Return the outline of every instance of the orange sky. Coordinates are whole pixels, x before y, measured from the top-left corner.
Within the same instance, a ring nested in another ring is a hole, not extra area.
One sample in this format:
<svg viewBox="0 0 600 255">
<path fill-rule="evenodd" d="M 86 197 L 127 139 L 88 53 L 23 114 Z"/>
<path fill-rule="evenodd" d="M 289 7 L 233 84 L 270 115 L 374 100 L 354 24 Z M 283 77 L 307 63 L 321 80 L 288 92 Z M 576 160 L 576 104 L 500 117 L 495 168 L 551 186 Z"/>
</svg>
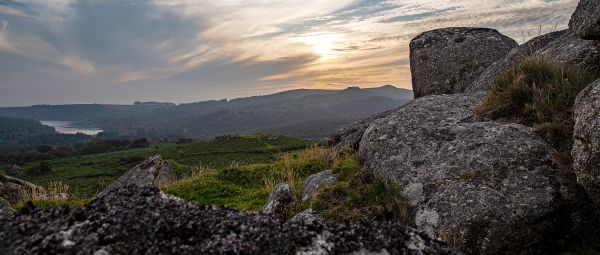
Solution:
<svg viewBox="0 0 600 255">
<path fill-rule="evenodd" d="M 420 32 L 450 26 L 475 26 L 496 28 L 521 43 L 535 35 L 566 27 L 578 0 L 381 0 L 365 1 L 343 0 L 208 0 L 204 1 L 170 0 L 95 1 L 91 0 L 13 0 L 0 3 L 0 74 L 3 78 L 0 82 L 0 105 L 23 105 L 41 103 L 130 103 L 134 100 L 184 102 L 265 94 L 295 88 L 344 88 L 348 86 L 372 87 L 387 84 L 411 88 L 408 55 L 408 42 Z"/>
</svg>

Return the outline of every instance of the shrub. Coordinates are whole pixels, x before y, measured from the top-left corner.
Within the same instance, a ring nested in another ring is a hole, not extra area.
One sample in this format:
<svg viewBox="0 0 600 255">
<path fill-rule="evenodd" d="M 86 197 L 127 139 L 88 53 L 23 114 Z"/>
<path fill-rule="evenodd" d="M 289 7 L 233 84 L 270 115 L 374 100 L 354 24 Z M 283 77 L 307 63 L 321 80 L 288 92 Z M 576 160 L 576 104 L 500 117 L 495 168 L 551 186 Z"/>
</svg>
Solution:
<svg viewBox="0 0 600 255">
<path fill-rule="evenodd" d="M 572 147 L 572 135 L 574 123 L 573 116 L 573 107 L 575 99 L 581 90 L 599 77 L 596 73 L 574 66 L 562 64 L 555 64 L 538 57 L 530 57 L 519 62 L 510 69 L 500 74 L 489 90 L 487 95 L 476 108 L 476 112 L 479 116 L 495 120 L 520 123 L 532 127 L 554 147 L 567 157 Z"/>
</svg>

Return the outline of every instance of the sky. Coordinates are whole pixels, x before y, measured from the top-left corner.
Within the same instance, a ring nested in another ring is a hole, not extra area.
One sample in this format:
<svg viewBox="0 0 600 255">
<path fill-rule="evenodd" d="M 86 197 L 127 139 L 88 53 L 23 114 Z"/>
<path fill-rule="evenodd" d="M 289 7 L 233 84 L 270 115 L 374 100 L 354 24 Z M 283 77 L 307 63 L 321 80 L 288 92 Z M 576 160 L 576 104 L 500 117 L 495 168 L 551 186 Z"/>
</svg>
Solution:
<svg viewBox="0 0 600 255">
<path fill-rule="evenodd" d="M 38 104 L 102 103 L 129 104 L 135 101 L 187 102 L 261 95 L 298 88 L 341 89 L 349 86 L 374 87 L 388 84 L 411 89 L 408 43 L 419 33 L 438 28 L 457 26 L 492 27 L 522 43 L 533 36 L 565 28 L 578 0 L 246 0 L 0 0 L 0 106 L 18 106 Z"/>
</svg>

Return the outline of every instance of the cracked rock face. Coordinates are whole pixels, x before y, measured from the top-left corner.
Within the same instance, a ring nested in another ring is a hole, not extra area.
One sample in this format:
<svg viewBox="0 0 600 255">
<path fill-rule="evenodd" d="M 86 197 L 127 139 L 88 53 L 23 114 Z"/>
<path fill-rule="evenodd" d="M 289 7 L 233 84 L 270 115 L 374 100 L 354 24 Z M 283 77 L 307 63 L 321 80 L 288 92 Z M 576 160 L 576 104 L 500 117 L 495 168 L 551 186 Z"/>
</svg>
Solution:
<svg viewBox="0 0 600 255">
<path fill-rule="evenodd" d="M 84 208 L 56 208 L 49 210 L 26 208 L 10 220 L 0 218 L 0 254 L 191 254 L 350 254 L 354 252 L 360 254 L 454 254 L 446 245 L 414 230 L 398 225 L 385 225 L 376 223 L 362 224 L 297 223 L 259 214 L 244 212 L 226 208 L 205 207 L 166 196 L 154 187 L 143 187 L 127 186 L 107 191 L 105 195 L 94 200 Z"/>
<path fill-rule="evenodd" d="M 517 42 L 510 38 L 501 34 L 497 30 L 485 28 L 445 28 L 425 32 L 413 39 L 410 44 L 410 61 L 413 87 L 415 98 L 436 94 L 450 94 L 461 93 L 481 74 L 493 63 L 503 58 L 509 51 L 518 46 Z"/>
<path fill-rule="evenodd" d="M 481 94 L 431 95 L 418 99 L 402 107 L 387 117 L 375 120 L 366 131 L 360 143 L 359 154 L 369 168 L 381 179 L 400 184 L 404 189 L 405 196 L 414 208 L 415 225 L 432 236 L 441 238 L 469 254 L 486 254 L 519 253 L 532 250 L 542 252 L 546 249 L 552 249 L 562 233 L 561 211 L 564 206 L 560 196 L 561 178 L 552 162 L 553 149 L 527 127 L 516 124 L 504 124 L 478 120 L 474 114 L 474 107 L 481 98 Z"/>
<path fill-rule="evenodd" d="M 305 201 L 315 195 L 319 188 L 325 185 L 334 183 L 338 180 L 336 176 L 331 170 L 327 170 L 317 173 L 316 173 L 307 177 L 302 186 L 302 201 Z"/>
<path fill-rule="evenodd" d="M 168 161 L 162 159 L 160 155 L 156 155 L 149 158 L 143 162 L 135 166 L 112 183 L 97 196 L 102 196 L 108 191 L 132 184 L 139 186 L 145 186 L 158 187 L 162 185 L 170 184 L 176 180 L 175 170 Z"/>
<path fill-rule="evenodd" d="M 572 152 L 574 162 L 573 166 L 579 183 L 584 187 L 590 196 L 596 203 L 600 204 L 600 79 L 587 86 L 578 96 L 574 108 L 575 123 L 574 134 L 574 146 Z"/>
<path fill-rule="evenodd" d="M 583 39 L 590 40 L 600 40 L 600 1 L 596 0 L 580 0 L 578 6 L 569 23 L 569 28 L 579 37 Z"/>
<path fill-rule="evenodd" d="M 465 92 L 475 92 L 486 91 L 493 83 L 498 75 L 504 71 L 510 68 L 519 61 L 530 56 L 536 56 L 541 57 L 553 63 L 561 63 L 575 65 L 585 68 L 600 70 L 600 41 L 591 41 L 583 40 L 579 38 L 569 30 L 563 30 L 539 36 L 516 48 L 511 51 L 502 59 L 491 65 L 478 77 L 469 85 Z"/>
</svg>

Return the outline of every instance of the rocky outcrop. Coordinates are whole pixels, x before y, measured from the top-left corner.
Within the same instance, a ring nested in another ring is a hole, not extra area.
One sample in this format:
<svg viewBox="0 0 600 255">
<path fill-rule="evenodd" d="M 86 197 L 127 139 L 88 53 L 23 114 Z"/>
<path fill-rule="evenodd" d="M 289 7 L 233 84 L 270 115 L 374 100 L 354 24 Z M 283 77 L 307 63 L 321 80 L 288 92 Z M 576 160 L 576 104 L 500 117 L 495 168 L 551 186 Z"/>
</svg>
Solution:
<svg viewBox="0 0 600 255">
<path fill-rule="evenodd" d="M 436 94 L 452 94 L 464 92 L 467 87 L 493 63 L 503 58 L 514 48 L 518 46 L 517 42 L 510 38 L 501 34 L 497 30 L 485 28 L 446 28 L 429 31 L 421 34 L 412 40 L 410 44 L 410 61 L 413 87 L 415 98 Z"/>
<path fill-rule="evenodd" d="M 375 120 L 366 131 L 360 143 L 359 153 L 367 166 L 379 177 L 386 181 L 398 183 L 403 187 L 405 196 L 414 208 L 414 225 L 435 237 L 440 237 L 469 254 L 486 254 L 521 253 L 532 250 L 539 252 L 554 248 L 557 240 L 563 234 L 562 225 L 566 217 L 562 215 L 563 203 L 561 195 L 565 188 L 561 186 L 562 180 L 551 159 L 555 151 L 529 128 L 518 124 L 505 124 L 478 120 L 474 113 L 474 107 L 483 94 L 458 94 L 429 96 L 418 99 L 402 107 L 387 117 Z"/>
<path fill-rule="evenodd" d="M 595 203 L 600 204 L 600 80 L 598 80 L 588 86 L 578 95 L 574 109 L 575 124 L 574 133 L 574 146 L 572 152 L 574 162 L 573 167 L 577 176 L 578 181 L 586 190 Z"/>
<path fill-rule="evenodd" d="M 44 199 L 48 198 L 47 192 L 41 187 L 26 181 L 16 178 L 4 175 L 0 175 L 0 197 L 7 201 L 10 204 L 16 204 L 16 203 L 29 201 L 31 200 Z"/>
<path fill-rule="evenodd" d="M 0 197 L 0 218 L 12 217 L 11 216 L 16 212 L 4 198 Z"/>
<path fill-rule="evenodd" d="M 569 23 L 569 28 L 579 37 L 583 39 L 590 40 L 600 40 L 600 1 L 596 0 L 580 0 L 578 6 Z"/>
<path fill-rule="evenodd" d="M 263 213 L 268 214 L 285 217 L 291 209 L 294 202 L 294 194 L 292 190 L 288 184 L 282 183 L 275 187 L 269 196 L 268 200 L 262 211 Z"/>
<path fill-rule="evenodd" d="M 512 50 L 506 57 L 491 65 L 476 79 L 475 79 L 464 92 L 475 92 L 486 91 L 491 86 L 498 75 L 504 71 L 510 68 L 519 61 L 530 56 L 537 56 L 554 63 L 562 63 L 580 66 L 584 68 L 600 70 L 600 41 L 591 41 L 583 40 L 577 37 L 569 30 L 564 30 L 543 35 L 532 39 L 526 43 Z"/>
<path fill-rule="evenodd" d="M 160 155 L 156 155 L 149 158 L 143 162 L 137 165 L 128 171 L 111 184 L 103 191 L 98 195 L 101 196 L 111 190 L 117 189 L 124 186 L 132 184 L 142 187 L 144 186 L 159 187 L 162 185 L 170 184 L 176 180 L 175 170 L 168 161 L 162 159 Z"/>
<path fill-rule="evenodd" d="M 309 176 L 305 180 L 302 186 L 302 201 L 305 201 L 315 195 L 319 188 L 325 185 L 334 183 L 338 180 L 336 176 L 331 170 L 327 170 Z"/>
<path fill-rule="evenodd" d="M 0 254 L 190 254 L 361 254 L 373 253 L 390 254 L 455 254 L 445 245 L 412 229 L 397 225 L 386 225 L 374 223 L 362 224 L 296 223 L 272 217 L 225 208 L 205 207 L 166 196 L 157 188 L 128 186 L 107 191 L 105 196 L 95 199 L 83 208 L 56 208 L 49 210 L 27 208 L 12 219 L 0 219 Z"/>
</svg>

